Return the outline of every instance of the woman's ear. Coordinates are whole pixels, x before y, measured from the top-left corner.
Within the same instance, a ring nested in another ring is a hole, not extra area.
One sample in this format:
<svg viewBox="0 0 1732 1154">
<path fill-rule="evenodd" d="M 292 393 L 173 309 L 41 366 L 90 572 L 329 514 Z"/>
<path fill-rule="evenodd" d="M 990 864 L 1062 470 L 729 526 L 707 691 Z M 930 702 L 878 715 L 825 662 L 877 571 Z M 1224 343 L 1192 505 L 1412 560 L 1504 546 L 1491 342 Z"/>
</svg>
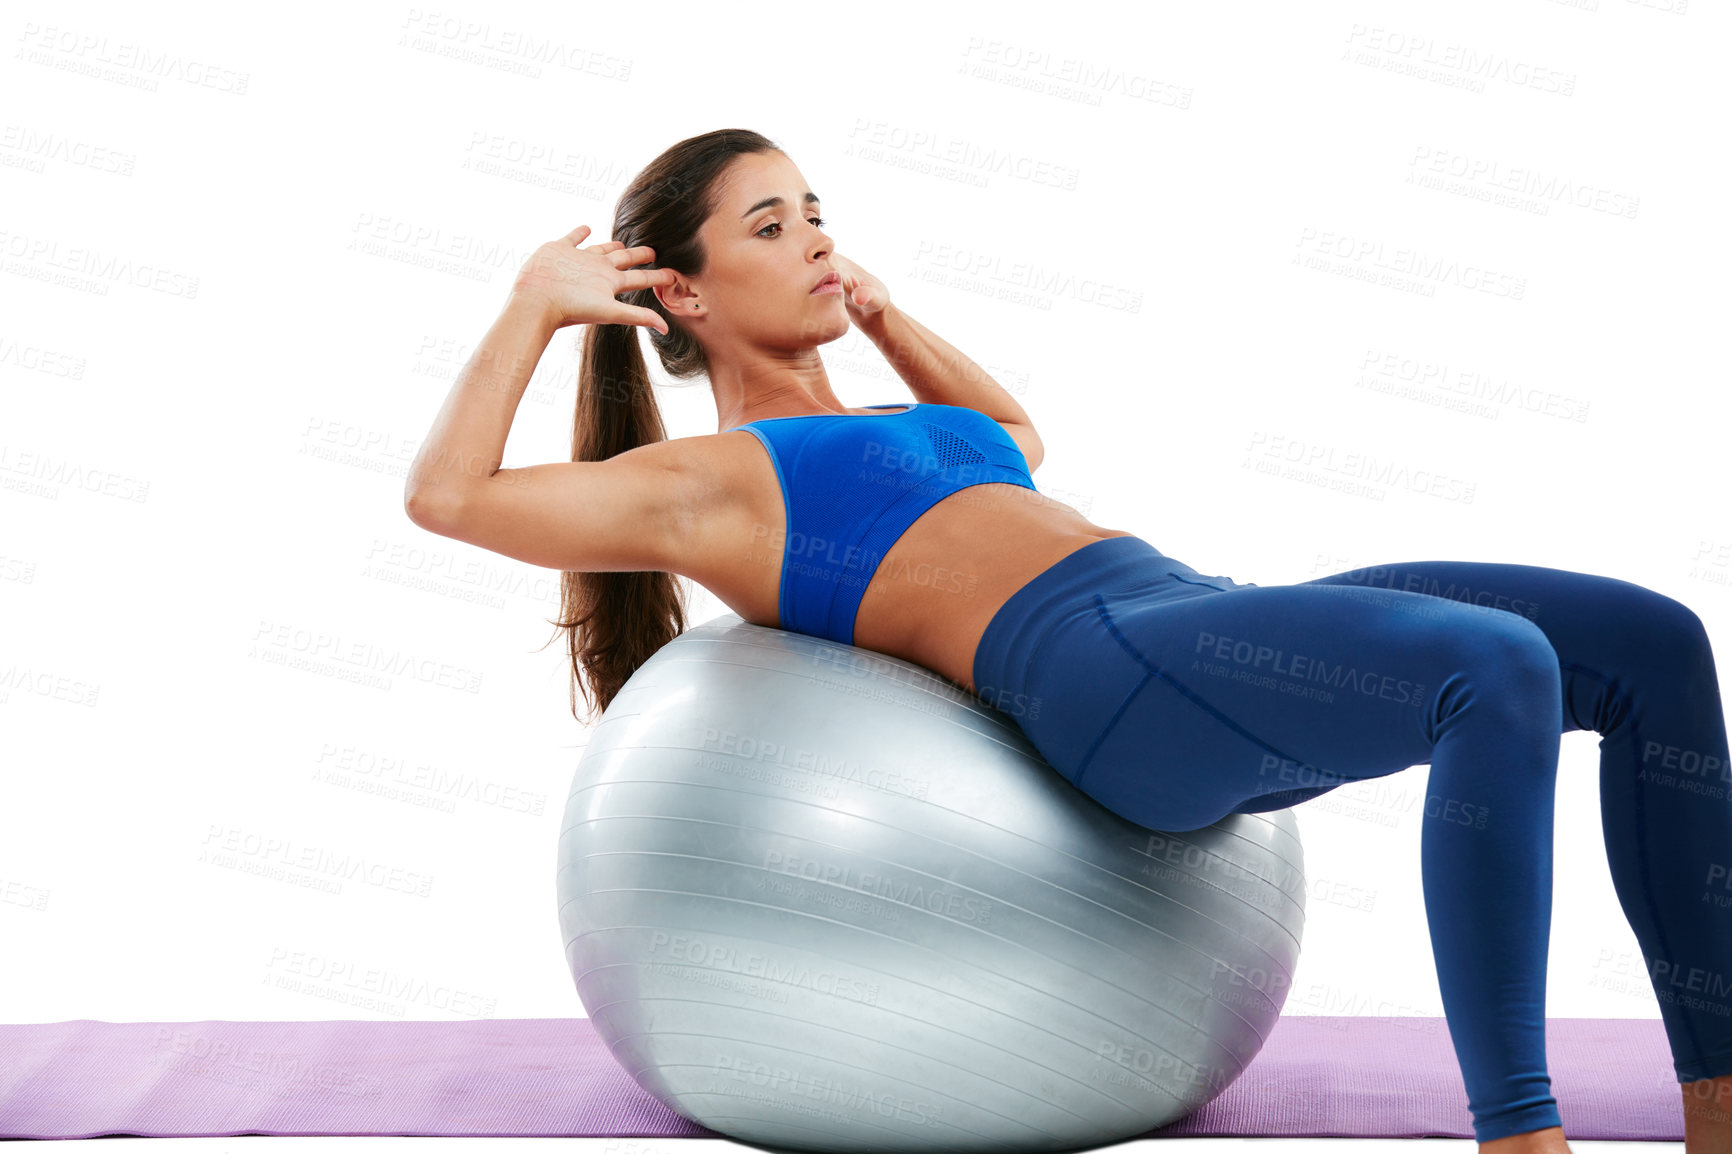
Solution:
<svg viewBox="0 0 1732 1154">
<path fill-rule="evenodd" d="M 668 285 L 654 286 L 653 290 L 664 308 L 673 316 L 689 315 L 698 310 L 699 305 L 695 289 L 686 278 L 676 272 L 674 284 Z"/>
</svg>

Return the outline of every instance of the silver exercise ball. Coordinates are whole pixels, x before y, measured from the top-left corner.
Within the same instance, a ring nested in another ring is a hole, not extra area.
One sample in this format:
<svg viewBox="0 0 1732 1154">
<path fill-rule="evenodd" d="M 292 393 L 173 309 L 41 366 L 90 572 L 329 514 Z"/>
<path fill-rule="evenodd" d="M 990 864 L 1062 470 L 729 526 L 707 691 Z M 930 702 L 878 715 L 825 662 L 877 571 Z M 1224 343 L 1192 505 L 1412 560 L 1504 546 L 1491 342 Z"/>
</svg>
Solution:
<svg viewBox="0 0 1732 1154">
<path fill-rule="evenodd" d="M 594 728 L 573 780 L 559 838 L 557 885 L 561 931 L 578 996 L 609 1051 L 644 1089 L 682 1116 L 745 1143 L 817 1151 L 1056 1151 L 1125 1140 L 1183 1117 L 1220 1093 L 1257 1054 L 1281 1010 L 1300 949 L 1306 890 L 1298 828 L 1290 810 L 1232 815 L 1205 829 L 1169 835 L 1121 819 L 1052 770 L 1011 720 L 924 667 L 883 654 L 745 622 L 732 613 L 690 629 L 662 648 L 631 677 Z"/>
</svg>

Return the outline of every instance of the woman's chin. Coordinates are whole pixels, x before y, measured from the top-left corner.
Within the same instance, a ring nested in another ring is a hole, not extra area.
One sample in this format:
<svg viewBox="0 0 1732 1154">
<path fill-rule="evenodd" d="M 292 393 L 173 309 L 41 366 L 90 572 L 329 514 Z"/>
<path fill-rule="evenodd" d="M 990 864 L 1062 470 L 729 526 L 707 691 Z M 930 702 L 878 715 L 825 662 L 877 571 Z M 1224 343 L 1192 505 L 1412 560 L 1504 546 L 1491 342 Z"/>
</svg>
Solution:
<svg viewBox="0 0 1732 1154">
<path fill-rule="evenodd" d="M 851 327 L 851 321 L 845 309 L 837 308 L 832 311 L 826 308 L 816 310 L 808 316 L 805 327 L 812 336 L 813 343 L 820 344 L 835 340 L 847 334 Z"/>
</svg>

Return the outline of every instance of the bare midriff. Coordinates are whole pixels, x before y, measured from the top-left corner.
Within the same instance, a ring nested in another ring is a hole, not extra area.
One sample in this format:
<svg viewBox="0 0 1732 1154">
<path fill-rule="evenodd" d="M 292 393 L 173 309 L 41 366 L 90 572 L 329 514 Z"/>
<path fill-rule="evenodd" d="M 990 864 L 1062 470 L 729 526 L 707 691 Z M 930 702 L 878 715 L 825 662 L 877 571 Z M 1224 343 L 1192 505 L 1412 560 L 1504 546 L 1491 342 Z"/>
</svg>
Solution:
<svg viewBox="0 0 1732 1154">
<path fill-rule="evenodd" d="M 949 494 L 919 516 L 886 552 L 859 603 L 852 644 L 913 662 L 940 673 L 971 694 L 974 655 L 996 610 L 1035 576 L 1070 553 L 1100 539 L 1135 534 L 1096 526 L 1072 507 L 1016 484 L 993 482 L 973 485 Z M 698 582 L 747 622 L 780 628 L 778 609 L 786 518 L 780 483 L 766 450 L 748 430 L 731 430 L 691 442 L 710 442 L 692 466 L 714 471 L 703 488 L 719 495 L 702 518 L 688 551 L 673 570 Z"/>
</svg>

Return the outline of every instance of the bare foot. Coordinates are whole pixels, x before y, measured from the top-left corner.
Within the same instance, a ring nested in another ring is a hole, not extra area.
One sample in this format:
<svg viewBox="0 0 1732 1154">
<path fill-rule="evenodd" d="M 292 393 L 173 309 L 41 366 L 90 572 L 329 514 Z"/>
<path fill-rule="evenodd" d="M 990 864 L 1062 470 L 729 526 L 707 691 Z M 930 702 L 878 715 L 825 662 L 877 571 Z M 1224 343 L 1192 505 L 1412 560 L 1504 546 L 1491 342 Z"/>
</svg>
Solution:
<svg viewBox="0 0 1732 1154">
<path fill-rule="evenodd" d="M 1561 1127 L 1553 1126 L 1480 1143 L 1478 1147 L 1479 1154 L 1572 1154 Z M 1696 1150 L 1687 1154 L 1699 1154 Z"/>
<path fill-rule="evenodd" d="M 1732 1074 L 1680 1084 L 1685 1122 L 1685 1154 L 1732 1154 Z"/>
</svg>

